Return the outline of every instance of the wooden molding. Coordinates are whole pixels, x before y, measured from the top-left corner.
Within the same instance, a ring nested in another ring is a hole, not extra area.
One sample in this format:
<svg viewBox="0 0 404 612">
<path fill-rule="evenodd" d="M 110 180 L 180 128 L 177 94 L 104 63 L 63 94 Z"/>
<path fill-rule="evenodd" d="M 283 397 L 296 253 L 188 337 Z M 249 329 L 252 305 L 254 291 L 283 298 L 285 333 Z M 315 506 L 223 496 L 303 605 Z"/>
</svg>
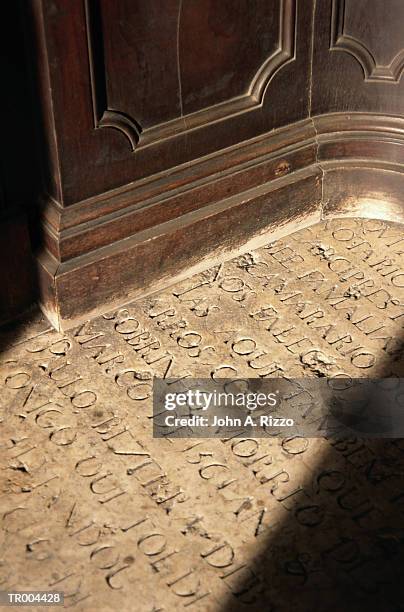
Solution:
<svg viewBox="0 0 404 612">
<path fill-rule="evenodd" d="M 122 132 L 129 141 L 132 151 L 134 151 L 140 139 L 141 128 L 139 124 L 132 118 L 119 111 L 109 109 L 107 105 L 107 97 L 106 80 L 102 39 L 102 29 L 100 19 L 100 9 L 98 0 L 84 0 L 88 58 L 90 74 L 91 98 L 94 122 L 94 128 L 112 128 Z"/>
<path fill-rule="evenodd" d="M 347 34 L 346 29 L 346 20 L 345 16 L 346 8 L 346 0 L 332 0 L 331 34 L 330 51 L 343 51 L 354 57 L 360 64 L 364 72 L 365 82 L 380 82 L 397 84 L 400 80 L 404 67 L 404 47 L 398 51 L 388 65 L 382 65 L 378 63 L 371 49 L 369 49 L 365 42 L 351 35 Z"/>
<path fill-rule="evenodd" d="M 248 95 L 251 96 L 256 103 L 261 104 L 268 84 L 277 71 L 289 62 L 295 59 L 296 20 L 296 0 L 281 0 L 279 16 L 279 35 L 278 48 L 274 53 L 260 68 L 254 78 L 250 86 Z"/>
<path fill-rule="evenodd" d="M 145 295 L 170 284 L 190 273 L 203 270 L 224 258 L 233 256 L 235 252 L 259 246 L 299 228 L 319 221 L 321 212 L 321 170 L 314 165 L 228 198 L 141 232 L 133 236 L 56 266 L 55 257 L 40 257 L 39 270 L 43 292 L 42 308 L 55 327 L 65 329 L 95 314 L 132 300 L 139 295 Z"/>
<path fill-rule="evenodd" d="M 194 112 L 165 123 L 144 129 L 136 119 L 121 111 L 109 109 L 107 91 L 100 6 L 97 0 L 84 0 L 88 58 L 90 71 L 91 97 L 95 128 L 107 127 L 116 129 L 123 133 L 128 140 L 132 151 L 152 145 L 159 141 L 174 137 L 193 129 L 211 124 L 249 110 L 257 109 L 262 105 L 267 87 L 274 76 L 282 67 L 295 59 L 296 21 L 296 0 L 280 0 L 279 13 L 279 31 L 277 48 L 258 69 L 245 94 L 230 99 L 200 111 Z"/>
<path fill-rule="evenodd" d="M 193 269 L 206 267 L 210 262 L 258 243 L 319 221 L 322 216 L 377 216 L 396 221 L 404 221 L 404 206 L 401 195 L 404 191 L 404 119 L 366 113 L 334 113 L 317 117 L 273 132 L 176 169 L 169 175 L 159 174 L 138 183 L 77 204 L 62 210 L 49 200 L 44 207 L 44 250 L 39 259 L 43 308 L 56 327 L 68 327 L 89 316 L 167 285 Z"/>
<path fill-rule="evenodd" d="M 307 121 L 286 129 L 282 129 L 244 143 L 180 168 L 168 175 L 163 173 L 129 187 L 118 190 L 65 209 L 61 212 L 50 202 L 43 217 L 49 250 L 63 262 L 71 258 L 127 237 L 153 226 L 169 221 L 189 212 L 197 210 L 215 202 L 268 182 L 314 163 L 316 156 L 313 125 Z M 53 228 L 51 234 L 47 228 Z"/>
</svg>

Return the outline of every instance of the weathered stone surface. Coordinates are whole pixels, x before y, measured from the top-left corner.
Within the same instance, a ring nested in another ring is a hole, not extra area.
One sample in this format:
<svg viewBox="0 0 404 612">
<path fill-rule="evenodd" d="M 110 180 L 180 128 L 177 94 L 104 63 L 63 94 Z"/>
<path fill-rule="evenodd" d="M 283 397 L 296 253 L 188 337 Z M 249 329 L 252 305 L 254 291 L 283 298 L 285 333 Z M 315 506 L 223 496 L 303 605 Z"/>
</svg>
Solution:
<svg viewBox="0 0 404 612">
<path fill-rule="evenodd" d="M 64 590 L 66 607 L 81 610 L 169 611 L 178 610 L 228 612 L 235 610 L 302 611 L 316 609 L 398 611 L 404 600 L 402 589 L 404 525 L 404 443 L 400 440 L 262 439 L 232 440 L 152 439 L 152 377 L 226 377 L 319 376 L 386 377 L 403 375 L 404 236 L 401 226 L 377 221 L 342 219 L 315 226 L 211 269 L 163 292 L 89 322 L 67 334 L 50 331 L 42 321 L 6 337 L 0 359 L 1 510 L 0 523 L 0 589 Z"/>
</svg>

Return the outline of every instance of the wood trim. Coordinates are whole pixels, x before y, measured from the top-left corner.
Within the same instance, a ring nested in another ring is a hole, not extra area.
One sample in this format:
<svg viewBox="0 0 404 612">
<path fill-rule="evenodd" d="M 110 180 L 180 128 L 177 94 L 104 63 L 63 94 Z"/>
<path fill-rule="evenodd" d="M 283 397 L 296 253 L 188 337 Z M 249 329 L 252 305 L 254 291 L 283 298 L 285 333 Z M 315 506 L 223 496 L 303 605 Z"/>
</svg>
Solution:
<svg viewBox="0 0 404 612">
<path fill-rule="evenodd" d="M 353 160 L 366 161 L 369 166 L 383 164 L 387 170 L 393 165 L 404 164 L 404 118 L 370 113 L 334 113 L 313 118 L 318 149 L 317 160 L 321 163 L 338 160 L 345 163 Z"/>
<path fill-rule="evenodd" d="M 267 87 L 274 76 L 282 67 L 295 60 L 296 38 L 296 0 L 280 0 L 279 13 L 279 28 L 278 45 L 276 49 L 259 68 L 245 94 L 174 120 L 145 129 L 132 117 L 116 109 L 112 110 L 108 107 L 108 100 L 105 73 L 102 27 L 99 0 L 84 0 L 88 58 L 90 70 L 90 81 L 94 124 L 94 128 L 110 127 L 118 130 L 124 134 L 128 140 L 132 151 L 152 145 L 159 141 L 168 139 L 202 126 L 205 127 L 219 120 L 234 116 L 241 112 L 256 109 L 262 105 Z"/>
<path fill-rule="evenodd" d="M 213 263 L 249 247 L 257 247 L 292 231 L 319 221 L 321 212 L 321 170 L 314 165 L 289 176 L 285 176 L 183 216 L 83 256 L 71 260 L 59 266 L 49 288 L 54 297 L 50 300 L 47 293 L 43 293 L 42 308 L 57 328 L 66 329 L 96 313 L 100 313 L 133 299 L 139 295 L 145 295 L 170 284 L 192 271 L 202 270 Z M 47 262 L 41 262 L 45 272 Z"/>
<path fill-rule="evenodd" d="M 84 0 L 86 34 L 87 38 L 87 48 L 90 76 L 91 98 L 94 122 L 94 128 L 112 128 L 122 132 L 129 141 L 131 150 L 134 151 L 139 142 L 140 136 L 142 130 L 140 125 L 132 118 L 118 111 L 109 109 L 107 103 L 106 74 L 105 75 L 104 55 L 102 41 L 102 27 L 100 13 L 100 8 L 98 0 Z"/>
<path fill-rule="evenodd" d="M 387 170 L 394 163 L 404 163 L 404 119 L 397 117 L 388 117 L 367 113 L 335 113 L 316 117 L 264 135 L 176 169 L 170 174 L 162 173 L 64 209 L 51 200 L 45 204 L 42 212 L 44 243 L 49 251 L 62 262 L 128 237 L 153 225 L 158 225 L 242 191 L 275 179 L 281 174 L 294 172 L 316 162 L 323 162 L 338 159 L 352 159 L 384 162 Z"/>
<path fill-rule="evenodd" d="M 315 145 L 309 145 L 299 150 L 264 160 L 242 169 L 238 172 L 216 177 L 211 181 L 202 181 L 188 189 L 184 189 L 172 194 L 168 194 L 164 197 L 153 198 L 146 202 L 144 208 L 136 209 L 131 209 L 119 215 L 109 215 L 107 219 L 100 219 L 98 223 L 87 223 L 62 231 L 59 236 L 53 235 L 54 243 L 59 249 L 59 254 L 61 262 L 67 261 L 71 258 L 104 246 L 165 222 L 175 219 L 179 215 L 183 215 L 196 210 L 203 210 L 213 202 L 218 202 L 240 192 L 274 180 L 280 176 L 294 172 L 309 165 L 315 161 Z"/>
<path fill-rule="evenodd" d="M 365 162 L 352 161 L 343 165 L 335 162 L 330 162 L 323 165 L 323 218 L 346 217 L 358 217 L 385 220 L 404 224 L 404 205 L 403 201 L 404 185 L 404 168 L 393 164 L 389 168 L 383 163 L 375 163 L 371 167 Z"/>
<path fill-rule="evenodd" d="M 292 149 L 288 146 L 274 152 L 269 152 L 244 161 L 224 170 L 187 183 L 176 188 L 174 181 L 172 188 L 139 201 L 138 193 L 134 202 L 130 199 L 127 207 L 116 212 L 61 230 L 57 236 L 61 262 L 103 246 L 117 240 L 123 239 L 147 228 L 176 218 L 191 211 L 200 209 L 246 190 L 274 180 L 279 177 L 296 171 L 315 162 L 316 154 L 314 141 L 310 138 L 301 145 Z"/>
<path fill-rule="evenodd" d="M 317 159 L 323 171 L 323 194 L 322 213 L 324 218 L 345 216 L 383 219 L 396 222 L 404 222 L 404 118 L 370 113 L 334 113 L 313 117 L 318 148 Z"/>
<path fill-rule="evenodd" d="M 229 148 L 219 153 L 205 157 L 193 163 L 180 166 L 170 173 L 160 173 L 149 178 L 63 209 L 52 199 L 43 202 L 41 212 L 43 241 L 49 251 L 62 262 L 105 245 L 127 237 L 150 226 L 170 220 L 190 211 L 209 205 L 212 201 L 216 201 L 314 163 L 316 157 L 315 146 L 315 131 L 310 120 L 306 120 Z"/>
<path fill-rule="evenodd" d="M 87 0 L 87 20 L 85 0 L 27 0 L 29 8 L 35 15 L 32 19 L 34 35 L 52 60 L 38 67 L 40 88 L 52 112 L 54 127 L 46 121 L 43 132 L 44 146 L 51 148 L 56 133 L 56 154 L 50 158 L 48 173 L 56 180 L 46 185 L 47 192 L 65 208 L 76 208 L 81 202 L 99 197 L 103 200 L 106 193 L 126 185 L 147 181 L 159 173 L 169 176 L 182 166 L 192 166 L 204 156 L 216 155 L 219 147 L 223 150 L 291 123 L 307 119 L 309 112 L 310 46 L 307 42 L 312 37 L 313 1 L 299 3 L 295 0 L 280 0 L 272 5 L 266 3 L 271 31 L 267 42 L 251 66 L 247 68 L 241 83 L 230 91 L 201 103 L 203 108 L 190 106 L 189 113 L 172 108 L 169 112 L 147 118 L 147 105 L 125 104 L 124 97 L 113 94 L 114 87 L 108 88 L 108 63 L 113 60 L 107 52 L 109 25 L 97 20 L 96 11 L 99 1 Z M 284 93 L 291 83 L 298 94 L 289 97 L 288 104 L 284 105 Z M 180 4 L 174 0 L 173 19 L 180 23 Z M 174 72 L 178 70 L 178 49 L 169 60 Z M 123 78 L 145 77 L 145 73 L 129 75 L 124 70 Z M 32 64 L 37 65 L 37 54 L 32 54 Z M 100 26 L 106 36 L 96 36 Z M 55 208 L 54 203 L 48 202 L 46 208 Z M 266 4 L 262 3 L 262 10 L 266 12 Z M 118 63 L 124 63 L 124 53 Z M 150 65 L 151 76 L 156 73 Z M 198 78 L 196 68 L 193 78 Z"/>
<path fill-rule="evenodd" d="M 363 71 L 365 82 L 380 82 L 394 84 L 398 84 L 404 69 L 404 48 L 400 49 L 388 65 L 379 65 L 371 50 L 360 40 L 350 35 L 345 32 L 345 0 L 332 0 L 331 31 L 330 51 L 343 51 L 349 54 L 358 61 Z"/>
<path fill-rule="evenodd" d="M 41 257 L 42 277 L 49 280 L 43 284 L 42 301 L 45 312 L 50 312 L 54 326 L 67 327 L 86 317 L 167 285 L 196 266 L 205 266 L 216 257 L 231 256 L 235 249 L 242 249 L 252 241 L 266 240 L 318 221 L 323 216 L 355 215 L 371 217 L 376 215 L 375 202 L 382 218 L 404 221 L 404 205 L 401 195 L 404 191 L 404 118 L 365 113 L 333 113 L 289 126 L 176 169 L 168 175 L 161 174 L 62 210 L 49 201 L 44 216 L 47 249 L 53 256 Z"/>
<path fill-rule="evenodd" d="M 316 133 L 311 120 L 305 120 L 277 129 L 211 154 L 203 156 L 192 162 L 177 166 L 169 171 L 165 171 L 81 201 L 64 208 L 51 198 L 43 201 L 42 215 L 56 231 L 61 231 L 119 211 L 127 211 L 130 204 L 139 208 L 144 207 L 144 202 L 155 197 L 161 197 L 176 190 L 187 189 L 198 181 L 209 180 L 216 175 L 237 171 L 244 164 L 253 163 L 264 156 L 277 155 L 281 156 L 284 152 L 314 143 Z"/>
</svg>

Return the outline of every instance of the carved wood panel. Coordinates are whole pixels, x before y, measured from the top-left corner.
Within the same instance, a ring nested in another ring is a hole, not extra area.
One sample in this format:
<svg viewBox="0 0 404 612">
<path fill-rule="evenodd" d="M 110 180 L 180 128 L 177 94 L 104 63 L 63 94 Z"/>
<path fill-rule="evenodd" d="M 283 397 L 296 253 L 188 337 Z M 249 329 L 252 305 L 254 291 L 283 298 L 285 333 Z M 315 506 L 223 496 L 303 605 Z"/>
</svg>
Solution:
<svg viewBox="0 0 404 612">
<path fill-rule="evenodd" d="M 358 61 L 362 68 L 367 82 L 380 81 L 395 83 L 399 82 L 404 66 L 404 46 L 402 21 L 399 19 L 403 4 L 401 0 L 388 0 L 384 2 L 372 3 L 372 12 L 370 12 L 369 0 L 333 0 L 332 7 L 331 40 L 330 49 L 334 51 L 344 51 L 350 54 Z"/>
<path fill-rule="evenodd" d="M 51 59 L 50 76 L 60 161 L 63 204 L 67 205 L 109 189 L 209 154 L 280 126 L 308 116 L 310 47 L 308 43 L 312 17 L 312 0 L 298 5 L 297 0 L 239 0 L 235 3 L 231 0 L 97 0 L 42 0 L 41 28 L 40 37 Z M 63 65 L 64 75 L 56 68 Z"/>
<path fill-rule="evenodd" d="M 123 0 L 112 2 L 105 0 L 85 0 L 87 40 L 91 80 L 93 110 L 95 127 L 110 127 L 120 130 L 128 139 L 132 149 L 215 121 L 261 105 L 268 84 L 277 71 L 295 58 L 296 20 L 296 0 L 277 0 L 269 10 L 267 0 L 241 0 L 235 3 L 230 0 L 176 0 L 150 0 L 146 3 Z"/>
<path fill-rule="evenodd" d="M 358 111 L 379 112 L 387 114 L 404 114 L 404 85 L 402 77 L 404 66 L 404 2 L 397 0 L 325 0 L 316 4 L 315 32 L 314 37 L 312 111 L 314 115 L 336 111 Z"/>
</svg>

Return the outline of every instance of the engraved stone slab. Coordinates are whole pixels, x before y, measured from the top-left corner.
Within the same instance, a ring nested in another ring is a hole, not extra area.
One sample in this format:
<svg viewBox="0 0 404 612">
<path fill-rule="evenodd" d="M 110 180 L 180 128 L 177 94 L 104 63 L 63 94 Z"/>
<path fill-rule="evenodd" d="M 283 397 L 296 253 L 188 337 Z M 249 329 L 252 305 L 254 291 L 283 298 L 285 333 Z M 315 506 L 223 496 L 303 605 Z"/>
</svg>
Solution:
<svg viewBox="0 0 404 612">
<path fill-rule="evenodd" d="M 212 268 L 158 294 L 93 320 L 68 333 L 58 333 L 34 322 L 18 340 L 4 341 L 0 361 L 0 590 L 63 590 L 65 609 L 150 612 L 183 610 L 212 612 L 312 610 L 321 597 L 328 611 L 398 610 L 403 598 L 404 441 L 291 437 L 287 438 L 153 439 L 152 378 L 170 379 L 205 378 L 340 377 L 397 377 L 403 375 L 404 236 L 401 226 L 376 220 L 340 219 L 317 225 Z"/>
</svg>

